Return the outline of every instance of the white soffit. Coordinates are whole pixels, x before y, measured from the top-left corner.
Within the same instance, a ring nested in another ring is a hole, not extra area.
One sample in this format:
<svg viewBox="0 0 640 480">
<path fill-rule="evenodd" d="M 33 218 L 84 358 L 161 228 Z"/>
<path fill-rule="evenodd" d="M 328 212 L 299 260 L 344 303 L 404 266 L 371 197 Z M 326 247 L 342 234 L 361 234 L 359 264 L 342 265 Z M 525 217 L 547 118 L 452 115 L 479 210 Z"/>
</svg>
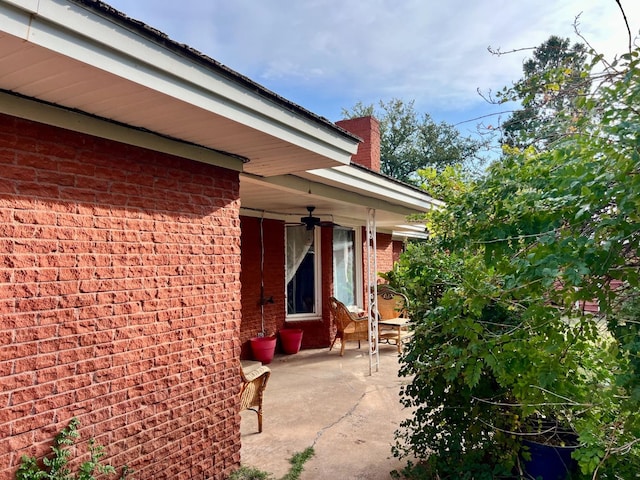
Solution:
<svg viewBox="0 0 640 480">
<path fill-rule="evenodd" d="M 51 105 L 44 105 L 33 100 L 0 92 L 0 112 L 10 115 L 52 125 L 74 131 L 112 140 L 209 164 L 240 172 L 244 169 L 242 160 L 225 154 L 198 146 L 165 138 L 152 133 L 129 128 L 72 111 L 61 109 Z"/>
<path fill-rule="evenodd" d="M 409 217 L 443 205 L 440 201 L 432 200 L 423 192 L 358 168 L 351 167 L 348 175 L 342 175 L 340 182 L 326 180 L 318 175 L 305 174 L 296 176 L 290 175 L 263 178 L 241 173 L 240 178 L 240 196 L 242 204 L 241 212 L 245 215 L 279 219 L 292 222 L 305 215 L 304 210 L 306 205 L 315 205 L 314 215 L 326 220 L 331 220 L 341 225 L 365 225 L 368 217 L 368 209 L 374 209 L 376 213 L 376 224 L 379 232 L 393 233 L 396 238 L 425 238 L 425 222 L 410 222 Z M 358 182 L 352 179 L 364 176 L 365 179 L 376 180 L 378 184 L 365 191 L 361 177 Z M 329 176 L 326 171 L 324 177 Z"/>
<path fill-rule="evenodd" d="M 268 176 L 348 164 L 359 140 L 330 123 L 279 97 L 256 84 L 210 59 L 156 34 L 140 34 L 142 27 L 112 10 L 106 11 L 77 2 L 62 0 L 0 0 L 0 88 L 30 97 L 157 133 L 161 135 L 246 158 L 245 172 Z"/>
<path fill-rule="evenodd" d="M 396 220 L 400 219 L 402 223 L 406 222 L 405 216 L 425 212 L 433 208 L 423 204 L 417 207 L 417 203 L 388 190 L 383 194 L 371 191 L 367 193 L 360 189 L 350 188 L 345 185 L 336 185 L 326 181 L 310 180 L 304 175 L 295 176 L 289 175 L 264 178 L 242 174 L 240 178 L 240 195 L 243 207 L 261 210 L 268 210 L 287 211 L 290 207 L 299 212 L 304 210 L 304 205 L 326 205 L 337 210 L 339 205 L 348 212 L 357 208 L 372 208 L 394 216 Z"/>
<path fill-rule="evenodd" d="M 301 174 L 303 178 L 314 179 L 320 182 L 367 196 L 384 200 L 394 204 L 399 204 L 416 211 L 415 213 L 426 212 L 435 208 L 442 208 L 446 203 L 428 196 L 425 192 L 378 174 L 350 166 L 342 166 L 328 169 L 315 169 Z"/>
</svg>

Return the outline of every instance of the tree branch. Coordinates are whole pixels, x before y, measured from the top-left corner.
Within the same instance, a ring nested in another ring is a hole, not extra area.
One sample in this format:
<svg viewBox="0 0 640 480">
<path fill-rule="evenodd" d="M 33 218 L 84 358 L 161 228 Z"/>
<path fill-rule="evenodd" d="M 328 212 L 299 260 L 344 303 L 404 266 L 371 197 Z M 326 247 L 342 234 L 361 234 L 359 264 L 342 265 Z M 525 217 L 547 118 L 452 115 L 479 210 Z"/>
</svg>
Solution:
<svg viewBox="0 0 640 480">
<path fill-rule="evenodd" d="M 626 14 L 623 7 L 622 6 L 620 0 L 616 0 L 617 5 L 618 5 L 623 17 L 625 25 L 627 30 L 629 43 L 628 44 L 630 54 L 632 51 L 632 37 L 631 32 Z"/>
</svg>

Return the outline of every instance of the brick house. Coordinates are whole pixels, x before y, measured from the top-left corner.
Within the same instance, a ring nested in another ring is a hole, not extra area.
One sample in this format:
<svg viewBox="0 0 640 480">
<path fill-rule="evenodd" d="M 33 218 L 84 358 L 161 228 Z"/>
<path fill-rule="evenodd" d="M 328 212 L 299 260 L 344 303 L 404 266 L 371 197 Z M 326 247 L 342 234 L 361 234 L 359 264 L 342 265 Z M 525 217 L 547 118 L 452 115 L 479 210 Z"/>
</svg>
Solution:
<svg viewBox="0 0 640 480">
<path fill-rule="evenodd" d="M 336 125 L 292 103 L 226 67 L 99 2 L 91 0 L 0 0 L 0 385 L 0 479 L 13 478 L 21 454 L 47 454 L 53 436 L 75 416 L 81 421 L 82 443 L 92 436 L 107 448 L 109 463 L 133 467 L 136 478 L 223 478 L 240 463 L 239 358 L 246 356 L 249 337 L 293 325 L 304 329 L 304 347 L 327 347 L 331 333 L 325 299 L 339 291 L 347 302 L 364 307 L 372 257 L 378 271 L 389 270 L 408 236 L 420 236 L 420 226 L 406 225 L 406 214 L 423 212 L 439 204 L 419 191 L 380 175 L 375 119 L 357 119 Z M 299 227 L 309 205 L 321 223 L 311 230 Z M 367 251 L 367 231 L 374 234 L 377 255 Z M 296 233 L 302 230 L 303 248 L 295 253 Z"/>
<path fill-rule="evenodd" d="M 329 346 L 332 334 L 328 305 L 329 296 L 336 296 L 346 304 L 366 309 L 368 301 L 368 283 L 382 281 L 375 273 L 389 271 L 402 251 L 407 237 L 420 236 L 424 229 L 424 225 L 407 225 L 406 215 L 427 210 L 440 203 L 416 190 L 379 174 L 380 157 L 378 123 L 373 117 L 337 121 L 338 126 L 356 133 L 364 140 L 350 165 L 273 177 L 258 185 L 241 177 L 242 267 L 241 271 L 242 305 L 241 341 L 243 358 L 250 355 L 248 340 L 259 334 L 272 335 L 284 327 L 303 329 L 303 348 Z M 292 280 L 287 254 L 291 252 L 292 239 L 296 242 L 295 229 L 301 236 L 312 237 L 312 252 L 299 267 L 303 278 L 299 279 L 299 271 Z M 375 248 L 375 255 L 367 254 L 367 225 L 371 234 L 373 225 L 367 220 L 370 210 L 375 208 Z M 310 232 L 300 221 L 309 214 L 304 212 L 304 205 L 315 205 L 314 215 L 321 223 Z M 304 301 L 296 288 L 303 291 L 308 301 Z M 368 268 L 376 270 L 368 275 Z M 311 265 L 311 255 L 315 264 Z"/>
</svg>

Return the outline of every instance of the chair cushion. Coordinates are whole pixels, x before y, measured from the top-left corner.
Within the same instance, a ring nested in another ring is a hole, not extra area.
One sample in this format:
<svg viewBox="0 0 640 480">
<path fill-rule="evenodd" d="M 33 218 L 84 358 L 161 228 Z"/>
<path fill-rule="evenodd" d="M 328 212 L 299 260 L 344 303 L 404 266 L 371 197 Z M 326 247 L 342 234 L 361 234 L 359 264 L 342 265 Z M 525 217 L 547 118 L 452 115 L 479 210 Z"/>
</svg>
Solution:
<svg viewBox="0 0 640 480">
<path fill-rule="evenodd" d="M 262 365 L 263 364 L 259 361 L 251 360 L 241 360 L 241 367 L 242 369 L 244 374 L 246 375 L 253 370 L 261 367 Z"/>
<path fill-rule="evenodd" d="M 245 378 L 246 378 L 248 382 L 250 382 L 255 379 L 258 378 L 267 372 L 270 372 L 270 370 L 267 366 L 263 365 L 256 368 L 254 368 L 247 373 L 245 370 Z"/>
</svg>

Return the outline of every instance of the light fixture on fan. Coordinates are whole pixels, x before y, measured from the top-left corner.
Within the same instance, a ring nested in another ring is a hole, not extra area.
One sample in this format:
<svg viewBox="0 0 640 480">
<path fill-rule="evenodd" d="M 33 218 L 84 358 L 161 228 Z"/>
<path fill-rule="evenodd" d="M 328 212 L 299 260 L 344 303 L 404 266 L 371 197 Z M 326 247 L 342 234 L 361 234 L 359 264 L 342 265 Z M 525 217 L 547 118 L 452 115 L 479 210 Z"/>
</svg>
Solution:
<svg viewBox="0 0 640 480">
<path fill-rule="evenodd" d="M 314 210 L 315 210 L 315 206 L 307 206 L 307 208 L 309 215 L 305 217 L 301 217 L 300 222 L 305 224 L 307 230 L 313 230 L 315 226 L 320 225 L 321 219 L 312 215 Z"/>
</svg>

